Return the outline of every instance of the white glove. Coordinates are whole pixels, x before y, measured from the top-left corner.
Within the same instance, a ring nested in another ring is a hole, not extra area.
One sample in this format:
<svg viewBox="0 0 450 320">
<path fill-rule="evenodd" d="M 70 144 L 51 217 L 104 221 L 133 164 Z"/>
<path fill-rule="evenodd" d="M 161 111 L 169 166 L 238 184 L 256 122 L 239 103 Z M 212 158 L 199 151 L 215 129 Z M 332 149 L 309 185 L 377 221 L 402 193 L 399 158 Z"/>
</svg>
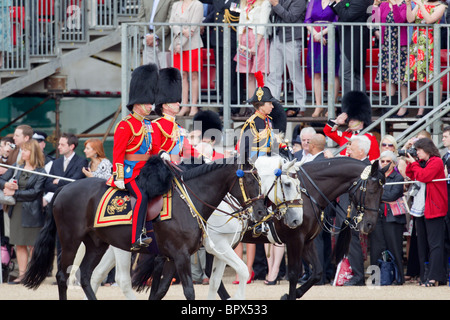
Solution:
<svg viewBox="0 0 450 320">
<path fill-rule="evenodd" d="M 125 186 L 124 181 L 122 180 L 118 180 L 113 183 L 115 184 L 117 188 L 124 190 L 126 189 Z"/>
<path fill-rule="evenodd" d="M 164 152 L 160 154 L 161 159 L 162 159 L 166 161 L 170 161 L 171 159 L 169 154 L 165 152 Z"/>
</svg>

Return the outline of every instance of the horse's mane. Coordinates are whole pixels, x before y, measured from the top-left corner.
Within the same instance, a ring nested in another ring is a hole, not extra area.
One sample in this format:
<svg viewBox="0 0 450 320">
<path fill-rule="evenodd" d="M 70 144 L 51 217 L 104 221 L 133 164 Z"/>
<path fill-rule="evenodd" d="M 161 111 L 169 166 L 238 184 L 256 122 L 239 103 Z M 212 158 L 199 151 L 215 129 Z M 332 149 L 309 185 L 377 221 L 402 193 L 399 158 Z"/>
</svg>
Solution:
<svg viewBox="0 0 450 320">
<path fill-rule="evenodd" d="M 317 160 L 303 164 L 302 166 L 308 174 L 313 175 L 311 176 L 316 176 L 316 172 L 319 175 L 328 169 L 332 168 L 335 170 L 343 170 L 348 171 L 348 167 L 339 167 L 344 166 L 354 165 L 355 167 L 351 169 L 351 171 L 356 170 L 363 170 L 367 165 L 363 161 L 347 157 L 337 157 L 333 158 L 328 158 Z"/>
<path fill-rule="evenodd" d="M 182 172 L 181 175 L 184 181 L 190 180 L 211 172 L 229 165 L 235 163 L 235 158 L 233 159 L 219 159 L 213 162 L 209 163 L 202 164 L 198 166 L 194 167 Z"/>
</svg>

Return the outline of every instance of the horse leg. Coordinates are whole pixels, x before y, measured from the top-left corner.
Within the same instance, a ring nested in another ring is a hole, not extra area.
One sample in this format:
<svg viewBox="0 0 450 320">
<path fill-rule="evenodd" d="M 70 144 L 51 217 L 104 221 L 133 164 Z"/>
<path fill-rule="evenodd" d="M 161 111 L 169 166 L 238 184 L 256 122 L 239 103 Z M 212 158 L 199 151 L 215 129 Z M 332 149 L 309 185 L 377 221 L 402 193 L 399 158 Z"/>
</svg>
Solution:
<svg viewBox="0 0 450 320">
<path fill-rule="evenodd" d="M 238 275 L 239 281 L 239 285 L 235 295 L 234 295 L 233 299 L 237 299 L 241 300 L 245 299 L 245 291 L 247 279 L 249 278 L 249 272 L 245 263 L 239 257 L 232 248 L 228 242 L 220 242 L 216 241 L 214 249 L 209 248 L 210 252 L 215 255 L 210 283 L 210 288 L 208 296 L 208 299 L 214 299 L 222 279 L 225 268 L 227 264 L 235 270 Z"/>
<path fill-rule="evenodd" d="M 116 271 L 115 280 L 121 289 L 127 299 L 131 300 L 135 300 L 137 299 L 132 289 L 131 280 L 131 276 L 130 272 L 131 268 L 131 252 L 126 251 L 118 248 L 112 247 L 114 253 L 116 264 Z"/>
<path fill-rule="evenodd" d="M 109 246 L 109 247 L 103 256 L 101 260 L 97 266 L 94 270 L 91 277 L 91 286 L 94 293 L 95 295 L 97 292 L 99 287 L 100 287 L 102 280 L 106 278 L 108 274 L 112 269 L 115 265 L 116 263 L 112 246 Z"/>
<path fill-rule="evenodd" d="M 67 281 L 69 277 L 77 251 L 81 243 L 81 240 L 75 240 L 74 242 L 70 242 L 69 239 L 65 239 L 65 241 L 56 240 L 61 244 L 60 260 L 58 264 L 58 270 L 56 274 L 56 278 L 58 286 L 59 300 L 67 300 L 67 287 L 68 289 Z"/>
<path fill-rule="evenodd" d="M 315 284 L 321 280 L 322 276 L 323 268 L 319 260 L 319 259 L 314 241 L 309 241 L 309 243 L 305 244 L 304 253 L 304 260 L 311 265 L 312 273 L 309 279 L 300 287 L 296 291 L 296 298 L 300 298 Z"/>
<path fill-rule="evenodd" d="M 211 275 L 210 275 L 208 296 L 207 299 L 210 300 L 215 300 L 216 295 L 221 282 L 226 265 L 226 263 L 222 260 L 217 257 L 214 257 Z"/>
<path fill-rule="evenodd" d="M 162 261 L 160 260 L 155 267 L 156 273 L 155 271 L 153 275 L 152 288 L 149 298 L 149 300 L 161 300 L 166 294 L 171 284 L 172 279 L 175 274 L 176 268 L 173 260 L 165 260 L 164 264 L 158 263 Z"/>
<path fill-rule="evenodd" d="M 289 294 L 285 294 L 281 299 L 286 300 L 286 299 L 291 300 L 296 300 L 296 290 L 298 279 L 301 274 L 302 270 L 302 259 L 303 239 L 293 238 L 295 239 L 290 239 L 290 242 L 286 243 L 288 266 L 289 291 Z"/>
<path fill-rule="evenodd" d="M 91 286 L 90 282 L 93 270 L 97 266 L 108 247 L 108 244 L 103 242 L 96 244 L 90 237 L 86 237 L 83 242 L 85 243 L 86 250 L 84 258 L 80 266 L 81 273 L 80 274 L 80 283 L 83 290 L 88 300 L 96 300 L 95 294 Z"/>
<path fill-rule="evenodd" d="M 190 260 L 190 255 L 186 253 L 183 253 L 176 256 L 174 260 L 175 266 L 181 281 L 183 287 L 183 291 L 185 296 L 187 300 L 195 300 L 195 293 L 192 278 Z"/>
<path fill-rule="evenodd" d="M 211 279 L 212 271 L 212 266 L 215 259 L 214 255 L 213 255 L 208 252 L 207 256 L 206 257 L 206 264 L 205 273 L 209 279 L 210 277 Z M 220 281 L 219 287 L 216 291 L 219 296 L 221 300 L 228 300 L 230 297 L 223 283 L 223 281 Z"/>
</svg>

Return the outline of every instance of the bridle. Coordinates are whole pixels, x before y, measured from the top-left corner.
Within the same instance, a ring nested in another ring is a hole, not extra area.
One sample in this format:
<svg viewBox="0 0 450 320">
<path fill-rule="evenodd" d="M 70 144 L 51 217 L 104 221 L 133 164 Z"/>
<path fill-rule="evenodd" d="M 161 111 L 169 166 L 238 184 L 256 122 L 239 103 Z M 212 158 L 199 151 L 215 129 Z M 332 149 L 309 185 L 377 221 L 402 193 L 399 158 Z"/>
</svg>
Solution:
<svg viewBox="0 0 450 320">
<path fill-rule="evenodd" d="M 374 208 L 366 207 L 365 204 L 368 180 L 377 180 L 374 178 L 370 177 L 371 166 L 366 167 L 361 174 L 358 180 L 354 181 L 345 193 L 349 194 L 350 203 L 346 211 L 337 203 L 336 207 L 323 193 L 317 185 L 302 167 L 301 165 L 298 171 L 301 171 L 302 175 L 298 175 L 302 185 L 306 186 L 303 176 L 307 178 L 309 182 L 319 194 L 322 198 L 326 200 L 327 204 L 333 208 L 337 212 L 339 208 L 342 211 L 346 212 L 346 216 L 345 225 L 359 232 L 358 225 L 361 222 L 366 211 L 370 211 L 378 213 L 379 208 Z M 320 207 L 318 203 L 305 188 L 301 188 L 302 192 L 310 199 L 313 208 L 316 207 L 320 209 Z M 356 215 L 351 218 L 352 207 L 352 203 L 356 203 Z M 322 224 L 324 220 L 324 213 L 322 212 L 320 216 L 320 223 Z M 382 179 L 378 179 L 379 184 L 383 185 Z M 334 233 L 330 228 L 326 230 L 330 233 Z M 358 190 L 360 191 L 358 199 L 356 196 Z"/>
<path fill-rule="evenodd" d="M 274 173 L 276 177 L 273 182 L 266 195 L 266 201 L 268 200 L 270 192 L 274 189 L 274 195 L 273 210 L 271 214 L 279 220 L 284 216 L 289 208 L 303 208 L 303 200 L 301 197 L 301 192 L 299 188 L 297 190 L 299 197 L 291 200 L 286 200 L 286 196 L 284 188 L 284 184 L 280 181 L 283 174 L 284 175 L 294 179 L 296 181 L 298 181 L 298 176 L 296 172 L 294 173 L 286 171 L 282 171 L 281 168 L 277 168 Z M 278 185 L 280 185 L 282 200 L 278 196 Z"/>
<path fill-rule="evenodd" d="M 180 196 L 186 203 L 190 209 L 193 216 L 195 216 L 206 224 L 207 222 L 198 211 L 190 198 L 189 193 L 193 195 L 196 199 L 204 205 L 212 209 L 226 214 L 233 217 L 243 214 L 251 215 L 253 211 L 252 204 L 256 201 L 264 199 L 264 195 L 260 194 L 253 198 L 249 198 L 247 190 L 245 189 L 244 176 L 246 174 L 252 174 L 259 184 L 259 180 L 256 175 L 255 177 L 256 169 L 248 170 L 243 170 L 243 165 L 241 164 L 239 169 L 236 172 L 235 178 L 228 192 L 229 194 L 238 180 L 239 182 L 239 186 L 243 197 L 244 203 L 239 203 L 239 207 L 230 202 L 225 200 L 235 211 L 231 213 L 225 211 L 202 200 L 183 180 L 182 176 L 180 175 L 181 169 L 170 162 L 166 161 L 165 162 L 174 175 L 174 181 L 177 186 L 177 190 L 180 194 Z"/>
</svg>

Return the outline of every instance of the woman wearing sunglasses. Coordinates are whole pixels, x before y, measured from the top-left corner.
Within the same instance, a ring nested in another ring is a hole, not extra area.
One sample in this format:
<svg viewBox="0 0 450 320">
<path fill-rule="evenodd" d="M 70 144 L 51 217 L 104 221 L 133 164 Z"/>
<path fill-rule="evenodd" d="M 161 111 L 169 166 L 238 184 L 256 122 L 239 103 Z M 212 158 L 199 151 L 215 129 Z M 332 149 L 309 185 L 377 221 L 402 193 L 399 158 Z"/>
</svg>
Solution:
<svg viewBox="0 0 450 320">
<path fill-rule="evenodd" d="M 404 279 L 402 259 L 403 253 L 403 232 L 406 221 L 406 214 L 400 214 L 391 208 L 390 204 L 402 198 L 403 194 L 403 184 L 388 184 L 383 186 L 383 193 L 380 205 L 379 214 L 376 227 L 373 232 L 369 235 L 370 247 L 370 257 L 372 265 L 378 265 L 378 260 L 382 259 L 382 253 L 388 249 L 394 257 L 399 273 L 393 283 L 399 285 L 404 284 Z M 395 168 L 397 162 L 397 158 L 393 151 L 387 150 L 381 153 L 379 160 L 380 168 L 388 168 L 385 173 L 386 183 L 393 182 L 403 182 L 404 178 Z"/>
</svg>

